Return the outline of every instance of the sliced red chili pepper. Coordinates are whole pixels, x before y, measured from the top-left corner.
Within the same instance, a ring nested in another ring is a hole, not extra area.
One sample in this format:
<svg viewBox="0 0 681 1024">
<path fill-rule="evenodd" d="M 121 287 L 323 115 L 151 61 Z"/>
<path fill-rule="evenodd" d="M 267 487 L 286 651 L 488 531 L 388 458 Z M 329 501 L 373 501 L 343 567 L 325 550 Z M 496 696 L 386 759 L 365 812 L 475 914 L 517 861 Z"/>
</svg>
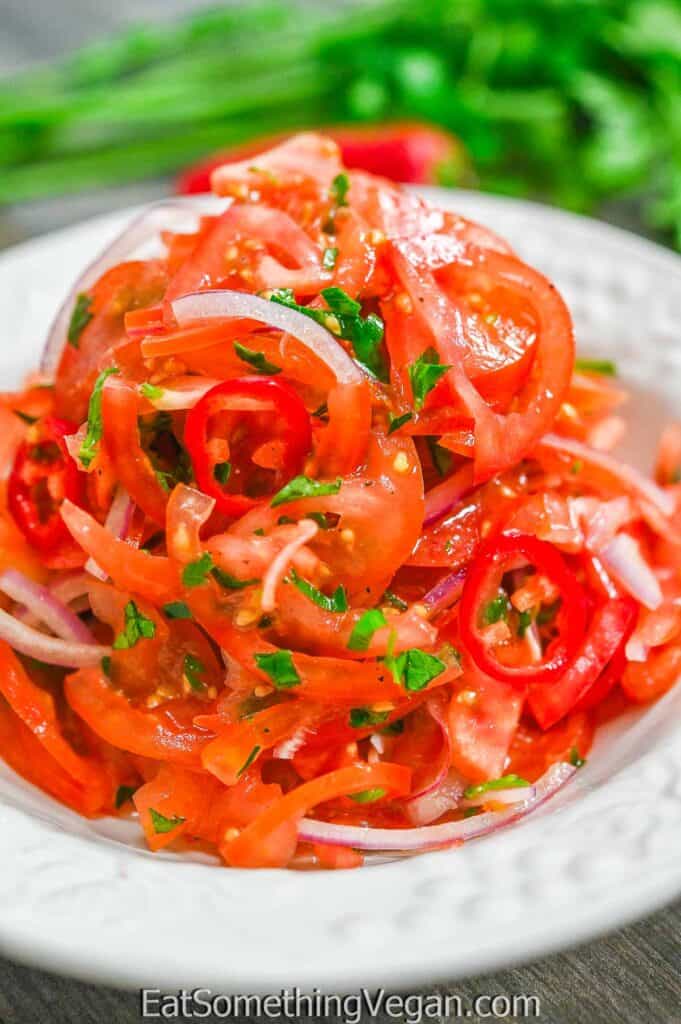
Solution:
<svg viewBox="0 0 681 1024">
<path fill-rule="evenodd" d="M 84 496 L 84 477 L 67 450 L 64 438 L 77 430 L 76 424 L 48 415 L 30 427 L 26 439 L 18 449 L 8 484 L 8 504 L 15 521 L 28 541 L 42 554 L 51 553 L 70 537 L 60 514 L 61 503 L 66 497 L 76 504 L 82 504 Z"/>
<path fill-rule="evenodd" d="M 632 598 L 624 597 L 607 601 L 595 611 L 585 639 L 576 659 L 557 684 L 550 687 L 530 687 L 528 697 L 530 709 L 541 728 L 548 729 L 570 712 L 587 710 L 601 702 L 622 675 L 626 662 L 624 649 L 637 621 L 638 605 Z"/>
<path fill-rule="evenodd" d="M 557 681 L 574 661 L 583 639 L 586 625 L 586 607 L 584 593 L 575 576 L 560 554 L 552 545 L 533 536 L 517 533 L 508 533 L 491 537 L 481 545 L 466 578 L 460 605 L 460 626 L 463 643 L 476 664 L 482 671 L 493 678 L 522 687 L 530 683 L 543 684 Z M 560 591 L 561 603 L 553 624 L 557 634 L 549 643 L 539 664 L 505 664 L 498 656 L 505 646 L 490 643 L 482 631 L 484 613 L 490 601 L 498 597 L 504 571 L 528 564 L 534 566 L 537 572 L 548 578 Z"/>
<path fill-rule="evenodd" d="M 270 377 L 244 377 L 229 380 L 211 389 L 188 414 L 185 431 L 185 443 L 191 458 L 197 483 L 203 492 L 215 498 L 217 509 L 229 516 L 240 516 L 272 495 L 301 470 L 305 456 L 310 452 L 312 440 L 310 417 L 302 401 L 290 385 Z"/>
</svg>

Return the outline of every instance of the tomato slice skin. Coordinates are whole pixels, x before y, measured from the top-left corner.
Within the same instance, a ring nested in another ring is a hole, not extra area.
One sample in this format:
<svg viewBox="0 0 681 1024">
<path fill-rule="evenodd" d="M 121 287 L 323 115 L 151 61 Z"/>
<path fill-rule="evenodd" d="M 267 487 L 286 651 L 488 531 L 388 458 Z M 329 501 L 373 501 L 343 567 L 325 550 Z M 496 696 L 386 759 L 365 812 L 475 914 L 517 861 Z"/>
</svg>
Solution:
<svg viewBox="0 0 681 1024">
<path fill-rule="evenodd" d="M 215 499 L 217 510 L 231 517 L 237 517 L 262 503 L 265 498 L 254 498 L 242 493 L 230 493 L 221 486 L 215 475 L 217 465 L 230 459 L 217 458 L 210 451 L 212 419 L 226 412 L 231 418 L 245 416 L 249 412 L 275 414 L 281 426 L 281 432 L 276 439 L 283 447 L 281 467 L 275 475 L 282 478 L 279 486 L 299 472 L 312 445 L 311 421 L 304 404 L 290 385 L 271 377 L 242 377 L 229 380 L 215 386 L 188 413 L 185 430 L 185 443 L 189 452 L 199 488 Z M 254 410 L 249 408 L 254 403 L 262 408 Z M 275 494 L 279 487 L 275 485 L 270 494 Z"/>
<path fill-rule="evenodd" d="M 488 538 L 480 547 L 467 575 L 460 603 L 460 626 L 462 640 L 466 649 L 480 670 L 494 679 L 514 684 L 523 688 L 530 683 L 540 684 L 555 683 L 567 670 L 574 660 L 580 647 L 586 627 L 586 606 L 584 592 L 559 552 L 551 545 L 533 536 L 512 532 Z M 533 565 L 560 590 L 562 602 L 557 617 L 559 635 L 549 646 L 543 659 L 538 665 L 522 666 L 504 665 L 492 654 L 479 629 L 478 622 L 485 602 L 497 594 L 504 566 L 518 557 Z"/>
<path fill-rule="evenodd" d="M 77 430 L 76 424 L 48 415 L 30 427 L 29 438 L 18 448 L 8 484 L 8 505 L 15 521 L 28 541 L 42 554 L 52 554 L 68 540 L 69 536 L 60 514 L 60 504 L 63 499 L 68 499 L 76 504 L 82 504 L 84 499 L 85 478 L 68 452 L 64 438 Z"/>
<path fill-rule="evenodd" d="M 411 780 L 411 770 L 400 765 L 383 763 L 374 765 L 357 764 L 329 773 L 304 784 L 291 791 L 268 808 L 236 838 L 221 842 L 220 851 L 227 862 L 234 867 L 280 867 L 286 865 L 295 851 L 298 822 L 308 810 L 323 802 L 372 788 L 384 788 L 395 796 L 406 795 L 409 791 Z"/>
<path fill-rule="evenodd" d="M 624 647 L 635 626 L 638 613 L 638 604 L 630 598 L 626 597 L 609 600 L 595 610 L 584 642 L 574 662 L 557 682 L 551 686 L 529 687 L 528 704 L 541 729 L 548 729 L 571 711 L 589 710 L 605 697 L 621 676 L 625 666 Z"/>
</svg>

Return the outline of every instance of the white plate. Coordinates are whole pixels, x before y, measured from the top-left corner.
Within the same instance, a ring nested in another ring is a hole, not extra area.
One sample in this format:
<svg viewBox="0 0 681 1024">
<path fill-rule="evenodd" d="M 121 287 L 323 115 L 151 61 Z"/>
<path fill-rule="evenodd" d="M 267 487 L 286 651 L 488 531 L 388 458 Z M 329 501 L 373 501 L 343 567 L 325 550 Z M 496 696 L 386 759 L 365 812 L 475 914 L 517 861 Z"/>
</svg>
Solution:
<svg viewBox="0 0 681 1024">
<path fill-rule="evenodd" d="M 242 872 L 171 855 L 152 855 L 142 848 L 127 823 L 82 821 L 0 766 L 0 951 L 9 956 L 83 978 L 128 986 L 210 986 L 219 991 L 273 991 L 291 985 L 345 992 L 363 985 L 408 988 L 535 957 L 615 927 L 658 906 L 681 891 L 681 689 L 651 708 L 631 715 L 601 737 L 587 766 L 556 800 L 525 822 L 459 849 L 350 872 L 300 873 L 281 871 Z M 572 308 L 582 351 L 617 360 L 626 378 L 648 399 L 633 403 L 629 455 L 644 464 L 651 460 L 657 428 L 678 402 L 681 358 L 681 260 L 670 253 L 611 227 L 531 204 L 442 191 L 433 194 L 440 202 L 482 221 L 509 238 L 521 254 L 556 280 Z M 21 246 L 0 257 L 0 303 L 2 388 L 18 382 L 22 373 L 36 364 L 50 315 L 76 272 L 127 218 L 117 214 Z"/>
</svg>

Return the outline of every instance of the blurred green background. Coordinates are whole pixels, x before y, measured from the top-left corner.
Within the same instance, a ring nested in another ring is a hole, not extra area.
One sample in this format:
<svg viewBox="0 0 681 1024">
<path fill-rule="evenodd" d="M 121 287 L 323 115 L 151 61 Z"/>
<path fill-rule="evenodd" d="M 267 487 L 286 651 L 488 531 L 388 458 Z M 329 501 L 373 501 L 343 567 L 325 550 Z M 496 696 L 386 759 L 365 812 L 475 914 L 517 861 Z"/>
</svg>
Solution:
<svg viewBox="0 0 681 1024">
<path fill-rule="evenodd" d="M 206 8 L 194 2 L 121 1 L 115 5 L 85 0 L 56 0 L 48 7 L 40 0 L 0 0 L 0 223 L 28 223 L 27 234 L 61 219 L 38 201 L 67 194 L 92 196 L 95 210 L 108 189 L 151 179 L 147 194 L 159 193 L 159 182 L 202 155 L 257 135 L 304 126 L 410 118 L 431 121 L 459 136 L 469 154 L 469 168 L 462 174 L 450 167 L 448 181 L 506 194 L 530 197 L 624 222 L 681 248 L 681 0 L 364 0 L 340 4 L 262 0 Z M 32 66 L 33 57 L 62 57 Z M 48 210 L 41 226 L 36 211 Z"/>
</svg>

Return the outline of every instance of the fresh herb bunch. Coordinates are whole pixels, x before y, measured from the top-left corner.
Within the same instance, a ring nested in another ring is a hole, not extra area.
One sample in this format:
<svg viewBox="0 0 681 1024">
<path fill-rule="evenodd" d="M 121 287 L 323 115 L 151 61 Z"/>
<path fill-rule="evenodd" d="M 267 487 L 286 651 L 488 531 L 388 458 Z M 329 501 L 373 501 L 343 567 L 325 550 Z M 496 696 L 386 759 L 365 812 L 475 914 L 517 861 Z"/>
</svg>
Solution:
<svg viewBox="0 0 681 1024">
<path fill-rule="evenodd" d="M 515 195 L 533 195 L 578 210 L 591 210 L 613 197 L 636 197 L 649 224 L 671 232 L 681 248 L 681 5 L 675 0 L 514 0 L 387 0 L 339 5 L 257 1 L 251 5 L 213 9 L 172 25 L 140 27 L 80 52 L 54 67 L 13 76 L 0 87 L 0 203 L 166 173 L 205 153 L 261 134 L 336 121 L 375 121 L 408 117 L 432 120 L 457 134 L 470 152 L 480 188 Z"/>
</svg>

